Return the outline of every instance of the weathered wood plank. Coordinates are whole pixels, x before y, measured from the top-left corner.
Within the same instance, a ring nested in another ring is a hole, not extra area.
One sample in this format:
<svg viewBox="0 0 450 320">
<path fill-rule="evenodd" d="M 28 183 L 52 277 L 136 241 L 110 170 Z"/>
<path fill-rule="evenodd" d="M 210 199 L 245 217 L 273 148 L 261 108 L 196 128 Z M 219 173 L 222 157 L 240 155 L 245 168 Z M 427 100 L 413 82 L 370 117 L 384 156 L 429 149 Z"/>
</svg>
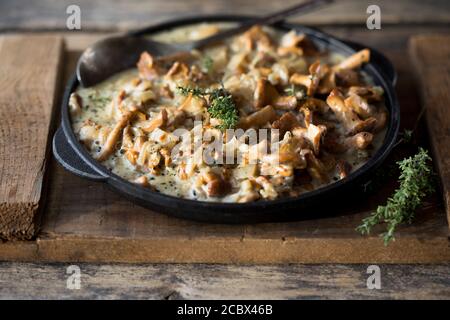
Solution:
<svg viewBox="0 0 450 320">
<path fill-rule="evenodd" d="M 450 299 L 450 265 L 380 265 L 381 273 L 381 290 L 369 290 L 366 285 L 367 277 L 367 265 L 304 265 L 263 266 L 198 265 L 116 265 L 80 264 L 81 274 L 81 288 L 77 290 L 69 290 L 66 285 L 68 276 L 65 271 L 69 264 L 44 264 L 0 263 L 0 299 L 319 299 Z"/>
<path fill-rule="evenodd" d="M 369 263 L 373 261 L 380 263 L 448 263 L 450 259 L 449 247 L 447 238 L 442 236 L 430 237 L 426 234 L 421 238 L 399 235 L 396 241 L 386 248 L 378 236 L 357 239 L 357 235 L 347 238 L 338 238 L 335 234 L 328 237 L 318 236 L 314 238 L 310 231 L 304 238 L 297 236 L 290 238 L 283 236 L 284 232 L 279 232 L 274 239 L 264 236 L 259 229 L 256 236 L 250 235 L 244 236 L 240 239 L 229 235 L 205 237 L 197 236 L 190 238 L 182 234 L 170 237 L 149 237 L 140 239 L 118 238 L 90 238 L 81 234 L 74 237 L 65 235 L 41 237 L 37 240 L 38 246 L 38 254 L 31 257 L 7 259 L 13 261 L 109 262 L 138 263 L 154 262 L 159 263 L 219 263 L 230 264 L 239 263 L 272 264 L 295 263 Z M 199 228 L 200 233 L 205 233 L 204 228 Z"/>
<path fill-rule="evenodd" d="M 106 186 L 74 177 L 56 165 L 52 169 L 52 182 L 43 231 L 39 240 L 39 259 L 47 261 L 57 260 L 62 261 L 179 262 L 244 262 L 248 263 L 301 262 L 366 262 L 370 261 L 389 262 L 436 262 L 449 261 L 447 236 L 448 232 L 444 212 L 440 206 L 439 198 L 430 200 L 418 214 L 418 223 L 399 229 L 397 242 L 385 249 L 377 235 L 365 238 L 359 236 L 354 229 L 367 214 L 379 203 L 383 202 L 389 193 L 390 187 L 369 198 L 342 209 L 360 213 L 342 217 L 281 224 L 262 224 L 254 226 L 229 226 L 195 223 L 167 217 L 132 204 L 109 190 Z M 339 36 L 359 40 L 366 38 L 365 42 L 387 53 L 397 66 L 400 75 L 398 87 L 399 96 L 404 107 L 402 126 L 410 128 L 414 123 L 420 108 L 417 91 L 411 76 L 410 64 L 404 59 L 408 35 L 414 31 L 404 28 L 394 28 L 384 34 L 372 33 L 370 38 L 363 32 L 343 28 L 331 30 Z M 96 39 L 97 34 L 85 38 L 79 35 L 68 35 L 68 47 L 78 51 Z M 76 51 L 71 52 L 70 57 L 76 58 Z M 69 62 L 67 71 L 74 67 Z M 405 152 L 400 150 L 398 156 Z"/>
<path fill-rule="evenodd" d="M 414 63 L 417 68 L 417 78 L 421 85 L 422 98 L 426 113 L 427 125 L 431 143 L 433 147 L 434 158 L 439 171 L 439 175 L 442 186 L 447 212 L 448 220 L 450 224 L 450 114 L 449 110 L 450 100 L 450 35 L 421 35 L 412 37 L 410 44 L 410 52 L 413 58 Z"/>
<path fill-rule="evenodd" d="M 35 241 L 8 241 L 6 242 L 0 242 L 0 252 L 1 260 L 31 260 L 33 261 L 39 257 L 37 255 L 38 251 L 38 247 Z"/>
<path fill-rule="evenodd" d="M 188 1 L 178 0 L 169 1 L 159 0 L 148 1 L 144 3 L 139 0 L 118 1 L 110 2 L 106 5 L 103 1 L 79 0 L 75 3 L 70 0 L 42 0 L 38 2 L 30 0 L 24 1 L 6 0 L 0 2 L 0 11 L 6 13 L 0 21 L 0 30 L 66 30 L 66 9 L 69 4 L 79 4 L 81 11 L 81 24 L 82 30 L 123 30 L 131 28 L 137 28 L 175 18 L 197 15 L 216 14 L 246 14 L 250 15 L 270 13 L 298 2 L 298 0 L 273 1 L 267 0 L 250 1 L 234 0 L 192 0 Z M 381 9 L 382 25 L 402 23 L 413 24 L 445 24 L 450 23 L 449 4 L 447 0 L 414 1 L 408 0 L 399 0 L 395 1 L 385 0 L 372 1 L 368 0 L 341 0 L 327 7 L 300 17 L 291 18 L 295 21 L 313 25 L 353 24 L 365 28 L 368 15 L 366 12 L 368 5 L 377 4 Z"/>
<path fill-rule="evenodd" d="M 373 261 L 392 263 L 399 262 L 450 262 L 448 246 L 448 228 L 439 195 L 429 200 L 417 214 L 416 223 L 399 229 L 397 241 L 387 248 L 382 245 L 382 241 L 376 235 L 380 228 L 370 237 L 360 237 L 354 229 L 371 210 L 384 201 L 392 188 L 390 184 L 378 193 L 339 210 L 356 212 L 356 214 L 317 220 L 279 224 L 263 224 L 252 226 L 227 226 L 196 223 L 167 217 L 132 204 L 109 190 L 106 186 L 81 179 L 69 174 L 52 162 L 49 197 L 43 229 L 32 257 L 18 256 L 16 260 L 68 261 L 167 262 L 216 262 L 231 263 L 235 262 L 258 263 L 306 262 L 311 263 L 325 262 L 362 263 Z M 402 126 L 408 128 L 414 124 L 420 108 L 417 89 L 411 75 L 411 65 L 405 57 L 408 36 L 418 30 L 400 27 L 392 27 L 382 33 L 373 32 L 367 37 L 367 32 L 346 28 L 325 28 L 338 36 L 364 42 L 386 53 L 393 61 L 399 71 L 398 92 L 403 109 Z M 65 72 L 72 72 L 77 56 L 81 50 L 104 34 L 83 35 L 70 33 L 66 36 L 68 51 Z M 399 148 L 391 161 L 414 150 Z M 0 244 L 0 257 L 4 257 L 3 250 Z M 446 30 L 443 28 L 433 28 L 432 30 Z M 335 206 L 331 210 L 340 209 Z"/>
<path fill-rule="evenodd" d="M 1 38 L 0 43 L 0 130 L 1 134 L 0 143 L 0 238 L 13 239 L 29 239 L 34 236 L 38 228 L 37 222 L 39 205 L 42 198 L 42 189 L 48 153 L 48 142 L 55 100 L 59 85 L 58 79 L 63 47 L 63 41 L 61 37 L 49 36 L 17 36 Z"/>
</svg>

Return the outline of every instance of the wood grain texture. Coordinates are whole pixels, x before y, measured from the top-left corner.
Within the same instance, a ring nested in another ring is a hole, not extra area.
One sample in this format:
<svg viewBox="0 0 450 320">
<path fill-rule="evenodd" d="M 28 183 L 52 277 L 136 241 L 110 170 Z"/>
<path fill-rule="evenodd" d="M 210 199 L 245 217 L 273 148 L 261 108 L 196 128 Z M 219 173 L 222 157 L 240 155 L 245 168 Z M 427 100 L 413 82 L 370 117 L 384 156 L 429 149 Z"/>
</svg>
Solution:
<svg viewBox="0 0 450 320">
<path fill-rule="evenodd" d="M 450 265 L 380 265 L 381 273 L 381 290 L 368 290 L 366 286 L 368 265 L 293 265 L 275 266 L 259 265 L 242 266 L 193 264 L 189 265 L 174 264 L 170 265 L 121 265 L 79 264 L 81 271 L 81 290 L 70 290 L 66 288 L 67 278 L 66 269 L 70 264 L 45 264 L 0 263 L 0 299 L 177 299 L 356 299 L 450 299 Z"/>
<path fill-rule="evenodd" d="M 215 14 L 236 14 L 259 15 L 271 12 L 298 3 L 298 0 L 273 1 L 269 0 L 173 0 L 169 1 L 159 0 L 144 1 L 138 0 L 93 1 L 89 0 L 79 0 L 75 2 L 70 0 L 42 0 L 38 1 L 28 0 L 2 0 L 0 4 L 0 11 L 3 15 L 0 21 L 0 30 L 66 30 L 66 7 L 71 4 L 78 4 L 81 10 L 81 27 L 83 31 L 96 30 L 123 30 L 133 28 L 138 28 L 175 18 L 198 15 Z M 430 0 L 426 1 L 414 0 L 376 0 L 341 0 L 324 8 L 302 16 L 291 18 L 292 21 L 313 25 L 354 25 L 365 28 L 368 15 L 366 11 L 368 6 L 375 4 L 381 8 L 382 26 L 401 23 L 412 24 L 450 24 L 449 4 L 448 0 Z"/>
<path fill-rule="evenodd" d="M 62 38 L 53 36 L 8 36 L 0 38 L 0 137 L 0 238 L 13 239 L 29 239 L 34 236 L 38 228 L 37 222 L 39 205 L 42 197 L 42 190 L 48 152 L 48 138 L 52 120 L 53 108 L 59 84 L 58 80 L 63 44 Z"/>
<path fill-rule="evenodd" d="M 443 191 L 448 220 L 450 224 L 450 114 L 449 110 L 450 102 L 450 35 L 419 35 L 412 38 L 410 42 L 410 50 L 414 63 L 417 68 L 417 78 L 421 85 L 422 99 L 424 105 L 428 129 L 437 167 L 439 171 L 439 175 Z"/>
<path fill-rule="evenodd" d="M 192 265 L 156 264 L 152 265 L 118 265 L 80 264 L 83 273 L 81 290 L 71 291 L 66 288 L 66 264 L 44 264 L 0 263 L 0 299 L 8 298 L 75 299 L 115 299 L 119 298 L 156 299 L 228 298 L 309 299 L 324 298 L 347 299 L 414 299 L 449 299 L 449 265 L 382 265 L 382 290 L 366 290 L 366 265 L 253 265 L 245 266 L 196 264 Z M 402 114 L 402 127 L 410 128 L 414 121 L 414 115 L 417 111 L 417 88 L 411 80 L 411 69 L 405 50 L 409 35 L 419 32 L 448 32 L 448 1 L 375 1 L 381 4 L 383 31 L 363 32 L 365 25 L 367 1 L 345 1 L 348 5 L 332 7 L 320 12 L 295 19 L 300 22 L 319 25 L 332 24 L 353 25 L 353 28 L 324 28 L 328 32 L 346 38 L 367 43 L 381 50 L 393 59 L 399 71 L 399 97 L 403 108 L 411 108 L 413 112 Z M 231 13 L 260 14 L 292 3 L 296 0 L 287 0 L 282 2 L 266 1 L 211 0 L 207 1 L 169 1 L 154 0 L 146 2 L 134 0 L 111 2 L 79 0 L 82 11 L 82 32 L 65 32 L 72 62 L 87 45 L 105 34 L 85 34 L 89 30 L 121 30 L 152 24 L 174 17 L 209 13 Z M 86 182 L 65 173 L 58 179 L 61 184 L 65 178 L 67 183 L 62 192 L 81 190 L 77 199 L 57 195 L 58 183 L 52 188 L 54 220 L 47 222 L 48 229 L 57 231 L 49 241 L 63 252 L 65 233 L 70 233 L 71 218 L 76 222 L 75 233 L 81 230 L 82 221 L 95 224 L 90 231 L 113 225 L 110 234 L 113 238 L 130 217 L 119 214 L 136 209 L 102 186 Z M 5 0 L 0 2 L 0 31 L 30 31 L 65 30 L 65 7 L 74 1 L 63 0 L 23 1 Z M 430 201 L 428 208 L 418 213 L 416 223 L 402 230 L 402 236 L 409 233 L 409 229 L 422 225 L 417 237 L 440 230 L 437 234 L 441 240 L 446 232 L 444 213 L 439 201 Z M 38 260 L 43 249 L 40 242 L 32 241 L 0 242 L 0 260 Z M 83 212 L 73 210 L 67 219 L 59 218 L 60 211 L 70 207 L 70 203 L 57 201 L 87 200 L 87 192 L 94 192 L 96 198 L 103 201 Z M 167 218 L 160 218 L 165 230 L 187 228 L 187 239 L 196 238 L 193 228 Z M 342 221 L 329 221 L 324 232 L 333 237 Z M 258 229 L 276 236 L 283 226 L 263 225 Z M 98 249 L 91 246 L 85 253 L 81 247 L 72 248 L 72 254 L 81 258 Z M 137 210 L 134 214 L 145 224 L 156 214 Z M 315 234 L 320 226 L 310 223 L 303 226 L 303 234 Z M 138 220 L 125 231 L 134 235 L 137 243 L 140 238 L 135 230 Z M 410 28 L 396 27 L 397 23 L 418 24 Z M 73 71 L 74 63 L 64 63 L 66 70 Z M 116 203 L 121 203 L 120 210 L 109 210 Z M 429 28 L 431 24 L 442 24 L 442 28 Z M 348 236 L 354 231 L 347 227 Z M 107 249 L 116 253 L 114 246 Z M 208 235 L 201 226 L 202 234 Z M 237 2 L 244 3 L 236 7 Z M 53 174 L 61 174 L 61 170 Z"/>
<path fill-rule="evenodd" d="M 42 232 L 37 242 L 37 258 L 43 261 L 191 262 L 252 263 L 273 263 L 296 262 L 311 263 L 326 262 L 357 263 L 374 261 L 391 263 L 398 262 L 450 262 L 447 224 L 439 196 L 429 200 L 419 213 L 415 224 L 401 228 L 395 243 L 386 249 L 376 234 L 382 229 L 377 229 L 372 237 L 361 237 L 353 230 L 371 210 L 384 201 L 393 188 L 393 184 L 387 186 L 375 195 L 355 202 L 350 206 L 335 206 L 329 210 L 351 211 L 357 214 L 318 220 L 291 223 L 233 226 L 202 224 L 167 217 L 132 204 L 109 190 L 107 186 L 74 177 L 53 163 L 48 205 Z M 396 65 L 400 74 L 398 87 L 399 97 L 403 105 L 408 107 L 403 114 L 403 127 L 411 127 L 414 123 L 420 108 L 417 91 L 411 76 L 410 64 L 405 57 L 407 38 L 412 31 L 407 28 L 396 28 L 382 34 L 359 31 L 332 28 L 336 35 L 357 40 L 365 39 L 368 44 L 386 52 Z M 67 38 L 68 47 L 78 51 L 89 42 L 95 40 L 95 34 L 85 39 L 78 34 Z M 400 150 L 391 158 L 391 162 L 415 150 Z M 77 58 L 74 50 L 67 57 Z M 69 61 L 67 71 L 74 67 Z"/>
<path fill-rule="evenodd" d="M 353 230 L 377 205 L 383 202 L 396 185 L 391 182 L 375 194 L 343 206 L 336 205 L 329 209 L 335 212 L 351 212 L 356 214 L 302 222 L 235 226 L 202 224 L 171 218 L 142 208 L 133 204 L 114 193 L 107 186 L 78 178 L 66 172 L 52 161 L 50 172 L 49 196 L 43 227 L 34 247 L 30 248 L 27 255 L 19 247 L 15 253 L 13 245 L 5 246 L 0 244 L 0 260 L 44 261 L 137 262 L 284 263 L 290 262 L 303 263 L 337 262 L 348 263 L 384 262 L 388 263 L 449 262 L 450 258 L 447 225 L 440 195 L 429 199 L 418 213 L 414 224 L 405 226 L 399 229 L 396 242 L 386 249 L 377 235 L 382 229 L 378 228 L 371 237 L 362 237 Z M 330 28 L 325 30 L 338 36 L 364 42 L 386 53 L 393 61 L 399 71 L 398 92 L 402 107 L 402 126 L 409 129 L 413 126 L 420 108 L 418 91 L 413 80 L 409 61 L 405 58 L 408 38 L 414 29 L 400 27 L 387 30 L 382 33 L 344 28 Z M 76 59 L 81 49 L 104 34 L 70 34 L 65 37 L 68 49 L 65 66 L 66 76 L 73 70 Z M 389 161 L 393 162 L 415 151 L 415 147 L 398 148 Z M 419 132 L 424 132 L 421 125 Z"/>
</svg>

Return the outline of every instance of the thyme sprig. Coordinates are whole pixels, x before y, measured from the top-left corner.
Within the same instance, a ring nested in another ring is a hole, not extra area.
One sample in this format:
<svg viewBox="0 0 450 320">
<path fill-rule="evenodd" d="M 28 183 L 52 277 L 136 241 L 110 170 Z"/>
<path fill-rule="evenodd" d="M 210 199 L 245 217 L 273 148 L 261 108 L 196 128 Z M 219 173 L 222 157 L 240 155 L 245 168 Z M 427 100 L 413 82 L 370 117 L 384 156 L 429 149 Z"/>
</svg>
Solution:
<svg viewBox="0 0 450 320">
<path fill-rule="evenodd" d="M 211 102 L 209 108 L 208 106 L 208 111 L 213 118 L 217 118 L 221 120 L 221 124 L 217 127 L 222 130 L 231 129 L 235 128 L 237 124 L 239 119 L 237 110 L 231 94 L 224 89 L 216 89 L 211 93 L 210 98 Z"/>
<path fill-rule="evenodd" d="M 197 97 L 202 97 L 210 94 L 209 93 L 207 90 L 197 87 L 184 87 L 178 86 L 177 89 L 179 93 L 186 96 L 190 94 Z"/>
<path fill-rule="evenodd" d="M 194 96 L 200 97 L 204 97 L 208 96 L 209 105 L 207 109 L 212 118 L 218 118 L 221 122 L 217 127 L 222 130 L 231 129 L 235 128 L 238 122 L 239 118 L 237 109 L 232 96 L 228 91 L 223 88 L 209 89 L 204 89 L 196 87 L 195 88 L 187 87 L 177 87 L 179 92 L 184 95 L 192 94 Z"/>
<path fill-rule="evenodd" d="M 374 226 L 381 223 L 387 223 L 387 231 L 381 235 L 386 246 L 391 241 L 395 239 L 394 234 L 396 227 L 403 223 L 411 223 L 414 216 L 415 211 L 420 205 L 423 199 L 428 195 L 434 192 L 434 175 L 431 163 L 432 159 L 426 150 L 419 148 L 418 154 L 398 162 L 397 163 L 401 172 L 399 178 L 400 185 L 395 191 L 392 197 L 388 199 L 386 205 L 378 206 L 377 210 L 370 216 L 364 219 L 362 224 L 355 229 L 363 234 L 369 234 Z"/>
</svg>

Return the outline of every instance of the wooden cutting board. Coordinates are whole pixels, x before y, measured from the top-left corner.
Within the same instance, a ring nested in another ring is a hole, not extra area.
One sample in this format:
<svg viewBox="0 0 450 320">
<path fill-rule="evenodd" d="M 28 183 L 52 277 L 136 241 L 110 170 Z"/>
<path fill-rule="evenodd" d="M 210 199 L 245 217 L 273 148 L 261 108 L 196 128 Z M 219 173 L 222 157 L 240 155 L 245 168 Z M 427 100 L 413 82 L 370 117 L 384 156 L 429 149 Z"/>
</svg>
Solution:
<svg viewBox="0 0 450 320">
<path fill-rule="evenodd" d="M 410 51 L 413 63 L 417 67 L 416 72 L 416 77 L 421 86 L 422 102 L 426 109 L 426 114 L 427 125 L 432 143 L 434 157 L 440 176 L 448 221 L 450 221 L 450 184 L 450 36 L 434 35 L 424 35 L 413 37 L 410 42 Z"/>
<path fill-rule="evenodd" d="M 38 230 L 39 220 L 39 205 L 42 201 L 46 165 L 49 159 L 49 154 L 48 150 L 50 129 L 54 122 L 52 119 L 54 106 L 59 90 L 60 79 L 62 75 L 60 68 L 63 49 L 63 41 L 61 37 L 53 36 L 1 36 L 0 41 L 0 217 L 0 238 L 9 239 L 31 239 Z"/>
<path fill-rule="evenodd" d="M 440 193 L 428 199 L 417 213 L 414 223 L 398 229 L 396 241 L 385 247 L 378 234 L 383 228 L 378 228 L 373 235 L 365 237 L 359 235 L 354 229 L 378 204 L 383 203 L 395 187 L 395 182 L 388 183 L 365 199 L 356 199 L 351 203 L 334 204 L 328 209 L 335 215 L 330 218 L 288 223 L 270 223 L 254 225 L 217 225 L 193 222 L 172 218 L 137 206 L 112 192 L 106 185 L 81 179 L 66 172 L 51 158 L 46 157 L 50 164 L 47 200 L 43 204 L 43 220 L 40 231 L 34 241 L 8 241 L 0 244 L 0 260 L 45 261 L 136 262 L 266 263 L 425 263 L 450 262 L 449 231 L 446 215 L 448 211 L 448 201 L 444 202 Z M 397 88 L 402 109 L 402 125 L 411 128 L 420 110 L 420 105 L 411 65 L 405 57 L 406 50 L 391 45 L 385 41 L 398 39 L 398 34 L 385 33 L 371 38 L 374 43 L 367 43 L 387 53 L 394 62 L 400 74 Z M 448 154 L 449 138 L 449 115 L 442 112 L 440 118 L 428 117 L 428 125 L 431 129 L 429 138 L 435 148 L 447 150 L 434 153 L 435 161 L 438 165 L 444 191 L 448 198 L 448 162 L 441 158 Z M 65 38 L 67 46 L 62 59 L 64 79 L 72 72 L 80 50 L 99 37 L 81 34 Z M 418 69 L 433 77 L 427 68 L 432 51 L 421 52 L 415 63 L 423 66 Z M 398 148 L 387 162 L 388 164 L 414 152 L 416 148 L 407 146 Z M 444 95 L 446 101 L 433 98 L 433 112 L 438 112 L 449 104 L 449 97 Z M 426 96 L 433 96 L 434 90 L 448 90 L 449 82 L 435 83 Z M 0 174 L 13 176 L 20 164 L 7 166 Z M 421 41 L 412 43 L 411 51 L 415 52 L 428 44 Z M 2 115 L 12 116 L 17 112 L 13 110 L 6 114 L 7 110 L 1 105 Z M 420 126 L 419 136 L 427 140 L 427 131 Z M 4 194 L 10 184 L 2 182 L 0 194 Z M 352 39 L 366 39 L 366 34 L 354 34 Z M 18 37 L 14 41 L 22 41 L 24 45 L 30 40 L 26 37 Z M 54 76 L 59 69 L 54 67 L 48 71 Z M 23 157 L 31 157 L 24 147 Z M 3 155 L 0 159 L 3 169 L 5 159 Z M 441 63 L 448 65 L 449 60 L 442 59 Z M 448 37 L 437 40 L 449 42 Z M 55 49 L 53 59 L 58 56 Z M 48 133 L 48 122 L 45 127 Z"/>
</svg>

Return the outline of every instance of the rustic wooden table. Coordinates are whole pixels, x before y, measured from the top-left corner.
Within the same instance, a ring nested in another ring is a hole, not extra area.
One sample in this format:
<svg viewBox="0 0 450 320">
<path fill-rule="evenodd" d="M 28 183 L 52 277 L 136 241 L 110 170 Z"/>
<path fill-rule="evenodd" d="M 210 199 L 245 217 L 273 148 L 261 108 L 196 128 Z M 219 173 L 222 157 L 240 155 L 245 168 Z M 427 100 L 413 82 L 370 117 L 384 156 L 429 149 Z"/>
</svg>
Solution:
<svg viewBox="0 0 450 320">
<path fill-rule="evenodd" d="M 80 290 L 69 290 L 66 285 L 68 264 L 54 263 L 24 263 L 2 262 L 0 266 L 0 298 L 89 298 L 93 299 L 112 298 L 168 299 L 187 298 L 282 298 L 298 299 L 335 298 L 339 299 L 392 298 L 397 299 L 420 298 L 431 299 L 450 298 L 450 265 L 409 265 L 380 264 L 382 285 L 381 290 L 368 290 L 366 285 L 368 264 L 267 265 L 172 264 L 97 264 L 79 263 L 82 279 Z M 95 38 L 105 32 L 125 30 L 159 22 L 175 17 L 216 13 L 263 14 L 294 3 L 298 0 L 273 1 L 209 0 L 137 1 L 88 1 L 55 0 L 27 1 L 4 0 L 0 2 L 0 33 L 16 33 L 20 32 L 61 34 L 74 38 L 75 47 L 78 34 L 88 34 Z M 387 49 L 402 74 L 405 64 L 408 37 L 420 33 L 448 33 L 450 24 L 450 7 L 447 0 L 429 1 L 341 1 L 319 12 L 296 18 L 292 20 L 319 27 L 334 35 L 364 42 L 370 38 L 370 44 L 383 51 Z M 78 4 L 81 9 L 81 31 L 68 31 L 66 27 L 66 9 L 69 4 Z M 367 8 L 372 3 L 381 7 L 382 30 L 366 30 Z M 415 90 L 403 73 L 403 80 L 411 90 Z"/>
</svg>

